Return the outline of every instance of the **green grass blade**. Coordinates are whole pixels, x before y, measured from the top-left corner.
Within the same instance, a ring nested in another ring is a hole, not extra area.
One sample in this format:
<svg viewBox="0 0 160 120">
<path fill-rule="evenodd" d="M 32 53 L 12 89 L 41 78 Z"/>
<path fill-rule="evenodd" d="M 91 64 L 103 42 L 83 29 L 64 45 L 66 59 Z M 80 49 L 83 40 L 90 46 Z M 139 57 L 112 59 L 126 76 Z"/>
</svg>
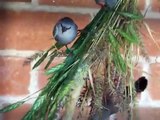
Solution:
<svg viewBox="0 0 160 120">
<path fill-rule="evenodd" d="M 53 67 L 46 71 L 46 74 L 49 75 L 54 73 L 60 70 L 64 65 L 64 63 L 60 64 L 59 64 L 54 67 Z"/>
<path fill-rule="evenodd" d="M 143 19 L 143 16 L 139 14 L 137 14 L 126 12 L 118 12 L 119 14 L 125 17 L 129 18 L 133 20 L 139 20 Z"/>
<path fill-rule="evenodd" d="M 44 53 L 44 54 L 36 63 L 33 67 L 32 69 L 35 69 L 37 67 L 44 61 L 48 54 L 48 52 Z"/>
<path fill-rule="evenodd" d="M 55 50 L 52 56 L 51 56 L 49 60 L 44 69 L 47 69 L 50 65 L 54 59 L 57 55 L 56 51 Z"/>
<path fill-rule="evenodd" d="M 125 38 L 125 40 L 131 43 L 137 43 L 137 39 L 136 39 L 128 32 L 123 31 L 125 30 L 117 29 L 117 31 L 121 36 Z"/>
<path fill-rule="evenodd" d="M 141 42 L 138 40 L 140 39 L 138 33 L 137 32 L 136 25 L 132 23 L 128 25 L 128 30 L 131 34 L 136 43 L 137 43 Z"/>
<path fill-rule="evenodd" d="M 1 109 L 0 108 L 0 113 L 2 113 L 10 111 L 15 109 L 19 107 L 23 104 L 24 104 L 25 101 L 21 101 L 17 102 L 13 104 L 7 106 Z"/>
<path fill-rule="evenodd" d="M 113 32 L 109 32 L 108 35 L 108 39 L 109 41 L 112 45 L 112 47 L 116 48 L 120 45 L 118 45 L 118 41 L 116 37 L 111 33 Z M 106 40 L 106 42 L 107 42 L 107 41 Z"/>
</svg>

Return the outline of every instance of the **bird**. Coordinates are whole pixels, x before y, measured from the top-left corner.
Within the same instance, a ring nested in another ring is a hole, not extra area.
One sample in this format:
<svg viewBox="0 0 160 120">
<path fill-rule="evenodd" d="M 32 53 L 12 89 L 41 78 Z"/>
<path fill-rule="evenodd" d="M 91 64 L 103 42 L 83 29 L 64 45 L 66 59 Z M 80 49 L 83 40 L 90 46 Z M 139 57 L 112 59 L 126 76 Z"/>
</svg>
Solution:
<svg viewBox="0 0 160 120">
<path fill-rule="evenodd" d="M 134 84 L 135 88 L 135 90 L 138 94 L 139 93 L 143 92 L 146 88 L 148 84 L 148 80 L 143 76 L 141 77 L 137 80 L 136 80 Z"/>
<path fill-rule="evenodd" d="M 102 7 L 106 6 L 110 8 L 114 8 L 116 4 L 118 1 L 119 0 L 95 0 L 96 4 L 100 5 Z"/>
<path fill-rule="evenodd" d="M 73 41 L 74 41 L 77 35 L 78 31 L 78 27 L 72 19 L 68 17 L 63 17 L 65 18 L 60 18 L 62 19 L 58 20 L 53 29 L 53 32 L 52 33 L 54 38 L 57 42 L 58 44 L 65 45 L 68 49 L 67 45 L 71 43 Z"/>
<path fill-rule="evenodd" d="M 100 5 L 101 7 L 105 6 L 105 0 L 95 0 L 96 4 Z"/>
</svg>

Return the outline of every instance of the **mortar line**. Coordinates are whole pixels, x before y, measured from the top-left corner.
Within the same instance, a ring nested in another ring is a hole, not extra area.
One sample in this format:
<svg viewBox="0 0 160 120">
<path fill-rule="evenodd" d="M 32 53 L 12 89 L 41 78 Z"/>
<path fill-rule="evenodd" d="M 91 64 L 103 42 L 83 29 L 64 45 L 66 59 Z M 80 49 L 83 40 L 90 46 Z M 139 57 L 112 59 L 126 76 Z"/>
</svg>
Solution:
<svg viewBox="0 0 160 120">
<path fill-rule="evenodd" d="M 39 51 L 33 50 L 20 50 L 10 49 L 6 49 L 4 50 L 0 50 L 0 56 L 5 57 L 20 57 L 27 58 L 38 52 Z M 155 63 L 160 63 L 160 56 L 149 56 L 150 61 L 149 62 L 150 64 Z M 146 62 L 145 58 L 141 56 L 139 56 L 139 61 L 137 62 L 143 62 L 141 63 Z M 136 61 L 136 58 L 135 57 L 131 58 Z"/>
<path fill-rule="evenodd" d="M 35 6 L 39 5 L 39 4 L 38 0 L 31 0 L 31 4 Z"/>
<path fill-rule="evenodd" d="M 39 67 L 38 67 L 34 69 L 32 69 L 36 62 L 36 61 L 35 59 L 32 63 L 31 61 L 31 65 L 30 76 L 30 80 L 28 88 L 29 92 L 29 94 L 31 94 L 39 90 L 39 72 L 38 71 Z"/>
<path fill-rule="evenodd" d="M 9 104 L 17 102 L 29 96 L 27 95 L 16 95 L 18 96 L 10 95 L 2 95 L 1 97 L 0 95 L 0 100 L 1 106 L 0 107 L 3 107 L 4 104 L 8 104 L 9 102 Z M 25 103 L 27 104 L 33 104 L 33 103 L 35 100 L 35 98 L 31 99 L 30 100 Z M 34 96 L 37 97 L 37 95 Z"/>
<path fill-rule="evenodd" d="M 11 49 L 7 49 L 5 50 L 0 50 L 0 56 L 5 57 L 19 57 L 26 58 L 30 57 L 37 52 L 39 51 L 25 50 L 19 50 Z"/>
<path fill-rule="evenodd" d="M 87 14 L 91 15 L 92 18 L 93 16 L 93 15 L 97 13 L 99 9 L 97 8 L 90 8 L 76 7 L 72 7 L 60 6 L 56 6 L 42 5 L 38 5 L 38 4 L 35 0 L 31 3 L 17 2 L 16 3 L 10 2 L 0 2 L 0 9 L 5 9 L 17 11 L 23 11 L 21 10 L 28 11 L 34 11 L 51 12 L 59 12 L 70 13 Z M 160 13 L 158 12 L 154 12 L 149 10 L 146 15 L 145 18 L 160 19 Z M 144 14 L 147 8 L 151 3 L 151 1 L 150 0 L 146 0 L 145 8 L 146 9 L 142 11 L 141 10 L 142 14 Z"/>
<path fill-rule="evenodd" d="M 62 6 L 58 6 L 42 5 L 36 5 L 36 3 L 32 2 L 35 4 L 20 2 L 15 2 L 17 3 L 9 2 L 0 2 L 0 8 L 18 11 L 22 10 L 33 11 L 37 11 L 52 12 L 59 12 L 72 13 L 87 14 L 93 13 L 94 12 L 98 12 L 99 9 L 93 8 L 89 8 L 77 7 L 73 7 L 69 6 L 71 7 Z"/>
</svg>

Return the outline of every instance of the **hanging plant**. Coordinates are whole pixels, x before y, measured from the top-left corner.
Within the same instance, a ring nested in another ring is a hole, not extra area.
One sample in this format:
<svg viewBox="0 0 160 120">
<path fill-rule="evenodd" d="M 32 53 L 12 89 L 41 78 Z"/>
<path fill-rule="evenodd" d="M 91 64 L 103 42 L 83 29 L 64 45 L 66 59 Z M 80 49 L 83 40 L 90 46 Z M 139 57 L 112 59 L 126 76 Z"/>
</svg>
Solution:
<svg viewBox="0 0 160 120">
<path fill-rule="evenodd" d="M 135 97 L 135 91 L 133 73 L 135 62 L 132 58 L 138 56 L 136 51 L 140 48 L 143 55 L 146 57 L 143 45 L 143 43 L 140 38 L 139 28 L 142 24 L 143 17 L 138 9 L 136 0 L 115 0 L 111 2 L 110 0 L 101 1 L 96 0 L 96 3 L 101 5 L 102 7 L 91 22 L 82 30 L 79 31 L 79 37 L 71 47 L 66 49 L 65 53 L 60 51 L 61 48 L 74 40 L 78 31 L 77 26 L 71 18 L 63 18 L 57 22 L 56 26 L 54 27 L 53 34 L 57 42 L 56 44 L 51 46 L 48 50 L 37 54 L 32 58 L 37 59 L 37 61 L 33 68 L 33 69 L 39 66 L 44 60 L 48 60 L 45 68 L 47 75 L 50 75 L 47 85 L 42 89 L 32 107 L 23 118 L 23 120 L 47 120 L 60 119 L 71 120 L 76 110 L 79 109 L 79 113 L 77 119 L 83 116 L 82 112 L 86 105 L 86 101 L 91 99 L 90 103 L 91 111 L 88 119 L 95 119 L 108 118 L 113 113 L 120 111 L 124 111 L 128 109 L 130 103 L 134 103 Z M 16 103 L 10 105 L 0 110 L 0 112 L 7 112 L 17 108 L 28 100 L 29 100 L 30 96 L 25 99 Z M 62 63 L 48 69 L 54 58 L 62 55 L 66 57 Z M 63 31 L 60 35 L 59 31 Z M 86 89 L 83 92 L 82 89 Z M 61 115 L 63 110 L 63 116 Z"/>
</svg>

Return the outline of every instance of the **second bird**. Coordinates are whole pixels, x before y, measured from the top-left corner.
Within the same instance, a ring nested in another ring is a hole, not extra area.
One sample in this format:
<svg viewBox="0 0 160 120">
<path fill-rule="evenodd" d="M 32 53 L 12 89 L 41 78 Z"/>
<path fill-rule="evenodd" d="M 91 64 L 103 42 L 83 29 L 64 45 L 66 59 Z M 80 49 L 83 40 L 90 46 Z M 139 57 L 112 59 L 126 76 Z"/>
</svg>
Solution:
<svg viewBox="0 0 160 120">
<path fill-rule="evenodd" d="M 102 6 L 106 5 L 107 6 L 110 8 L 116 7 L 115 6 L 118 1 L 119 0 L 95 0 L 97 4 L 101 5 Z"/>
<path fill-rule="evenodd" d="M 53 36 L 57 42 L 63 45 L 66 45 L 70 43 L 76 38 L 78 30 L 78 27 L 77 26 L 72 19 L 68 17 L 65 17 L 61 19 L 55 24 L 53 31 Z"/>
</svg>

